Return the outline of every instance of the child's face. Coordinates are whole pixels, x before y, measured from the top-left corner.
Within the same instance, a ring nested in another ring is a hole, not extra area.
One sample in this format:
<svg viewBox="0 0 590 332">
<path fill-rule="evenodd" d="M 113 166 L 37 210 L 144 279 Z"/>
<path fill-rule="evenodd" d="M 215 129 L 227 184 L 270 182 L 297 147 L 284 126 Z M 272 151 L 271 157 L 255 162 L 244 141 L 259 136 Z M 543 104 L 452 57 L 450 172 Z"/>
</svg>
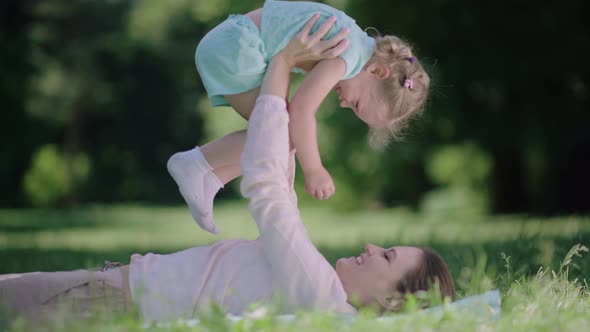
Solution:
<svg viewBox="0 0 590 332">
<path fill-rule="evenodd" d="M 341 81 L 334 87 L 335 92 L 337 93 L 340 101 L 340 107 L 349 108 L 364 122 L 373 128 L 382 128 L 385 124 L 385 116 L 388 110 L 388 106 L 383 97 L 378 94 L 380 82 L 380 79 L 372 72 L 370 67 L 364 69 L 358 74 L 352 78 Z"/>
</svg>

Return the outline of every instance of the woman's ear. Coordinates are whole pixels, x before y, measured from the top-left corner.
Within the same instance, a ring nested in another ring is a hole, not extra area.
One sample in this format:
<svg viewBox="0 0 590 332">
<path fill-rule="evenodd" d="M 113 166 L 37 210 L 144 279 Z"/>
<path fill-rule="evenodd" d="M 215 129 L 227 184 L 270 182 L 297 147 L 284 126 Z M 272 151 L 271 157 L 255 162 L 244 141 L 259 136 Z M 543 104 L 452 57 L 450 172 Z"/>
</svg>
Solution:
<svg viewBox="0 0 590 332">
<path fill-rule="evenodd" d="M 381 80 L 389 78 L 390 74 L 390 70 L 389 66 L 386 65 L 378 62 L 372 62 L 372 63 L 368 65 L 367 69 L 369 73 L 375 76 L 376 78 Z"/>
</svg>

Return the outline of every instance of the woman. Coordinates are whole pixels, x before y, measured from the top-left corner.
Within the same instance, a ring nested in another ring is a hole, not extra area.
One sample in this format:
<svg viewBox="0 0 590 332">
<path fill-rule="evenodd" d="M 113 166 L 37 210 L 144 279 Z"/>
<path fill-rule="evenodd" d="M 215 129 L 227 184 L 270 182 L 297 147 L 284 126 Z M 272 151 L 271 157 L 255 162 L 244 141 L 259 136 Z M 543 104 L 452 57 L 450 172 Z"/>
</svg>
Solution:
<svg viewBox="0 0 590 332">
<path fill-rule="evenodd" d="M 294 167 L 294 152 L 289 150 L 287 94 L 291 69 L 299 62 L 338 56 L 347 46 L 338 40 L 321 41 L 323 28 L 310 36 L 308 29 L 304 29 L 270 63 L 250 119 L 246 143 L 241 160 L 243 175 L 241 193 L 250 200 L 249 209 L 261 234 L 257 240 L 223 240 L 209 246 L 196 247 L 167 255 L 132 255 L 130 265 L 97 271 L 80 270 L 67 272 L 33 273 L 0 276 L 0 299 L 9 310 L 35 318 L 47 317 L 60 307 L 71 313 L 84 314 L 89 311 L 122 312 L 136 304 L 143 319 L 160 320 L 189 317 L 216 304 L 228 313 L 241 314 L 252 303 L 274 304 L 282 313 L 303 309 L 349 313 L 354 313 L 359 306 L 378 305 L 386 310 L 396 309 L 390 299 L 430 287 L 437 280 L 443 296 L 454 298 L 454 285 L 447 268 L 440 256 L 431 250 L 412 247 L 381 248 L 370 244 L 358 257 L 338 259 L 335 270 L 312 244 L 301 220 L 293 187 Z"/>
</svg>

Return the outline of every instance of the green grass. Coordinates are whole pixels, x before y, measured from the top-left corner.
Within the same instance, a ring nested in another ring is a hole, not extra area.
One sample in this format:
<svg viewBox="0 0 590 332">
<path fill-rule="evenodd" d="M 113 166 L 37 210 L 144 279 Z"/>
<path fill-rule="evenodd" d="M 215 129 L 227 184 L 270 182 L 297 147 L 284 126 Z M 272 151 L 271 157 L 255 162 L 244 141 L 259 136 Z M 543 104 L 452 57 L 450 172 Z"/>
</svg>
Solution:
<svg viewBox="0 0 590 332">
<path fill-rule="evenodd" d="M 219 317 L 212 315 L 201 326 L 213 330 L 393 330 L 448 330 L 452 331 L 491 330 L 525 331 L 536 330 L 582 330 L 590 325 L 590 302 L 587 284 L 590 268 L 589 256 L 576 257 L 562 265 L 569 250 L 578 243 L 590 246 L 590 218 L 575 216 L 548 218 L 531 218 L 524 216 L 487 217 L 473 222 L 458 219 L 451 222 L 423 223 L 418 215 L 403 209 L 340 213 L 329 209 L 308 206 L 301 211 L 311 239 L 331 263 L 344 256 L 358 255 L 366 243 L 385 245 L 425 245 L 435 248 L 445 257 L 455 278 L 460 297 L 475 294 L 498 287 L 503 295 L 502 318 L 496 322 L 477 322 L 473 316 L 448 313 L 440 317 L 424 317 L 418 314 L 407 315 L 393 324 L 378 323 L 366 312 L 354 323 L 344 322 L 334 317 L 308 313 L 292 324 L 278 323 L 271 318 L 251 319 L 229 326 Z M 36 210 L 0 210 L 0 273 L 65 270 L 98 266 L 105 260 L 128 262 L 130 254 L 151 252 L 166 253 L 199 245 L 209 244 L 222 238 L 256 238 L 257 232 L 244 204 L 228 203 L 216 206 L 215 217 L 222 231 L 220 236 L 211 235 L 198 228 L 185 208 L 133 206 L 90 206 L 70 211 Z M 141 324 L 133 317 L 121 317 L 107 323 L 90 321 L 81 324 L 73 323 L 67 330 L 141 330 Z M 13 326 L 13 330 L 27 329 L 20 322 Z"/>
</svg>

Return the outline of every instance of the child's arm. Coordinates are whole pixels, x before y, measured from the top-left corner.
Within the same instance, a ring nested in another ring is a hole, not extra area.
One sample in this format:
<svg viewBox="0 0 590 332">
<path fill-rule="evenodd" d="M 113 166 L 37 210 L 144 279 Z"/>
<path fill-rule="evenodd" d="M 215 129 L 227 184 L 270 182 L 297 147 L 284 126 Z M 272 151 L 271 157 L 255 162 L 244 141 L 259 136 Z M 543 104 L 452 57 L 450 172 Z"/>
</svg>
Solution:
<svg viewBox="0 0 590 332">
<path fill-rule="evenodd" d="M 317 142 L 316 123 L 315 114 L 321 103 L 332 89 L 343 76 L 345 72 L 345 63 L 340 57 L 319 62 L 305 78 L 289 105 L 290 119 L 290 128 L 291 139 L 294 146 L 305 177 L 305 190 L 317 199 L 327 199 L 334 193 L 335 189 L 331 176 L 323 166 L 321 161 Z"/>
</svg>

